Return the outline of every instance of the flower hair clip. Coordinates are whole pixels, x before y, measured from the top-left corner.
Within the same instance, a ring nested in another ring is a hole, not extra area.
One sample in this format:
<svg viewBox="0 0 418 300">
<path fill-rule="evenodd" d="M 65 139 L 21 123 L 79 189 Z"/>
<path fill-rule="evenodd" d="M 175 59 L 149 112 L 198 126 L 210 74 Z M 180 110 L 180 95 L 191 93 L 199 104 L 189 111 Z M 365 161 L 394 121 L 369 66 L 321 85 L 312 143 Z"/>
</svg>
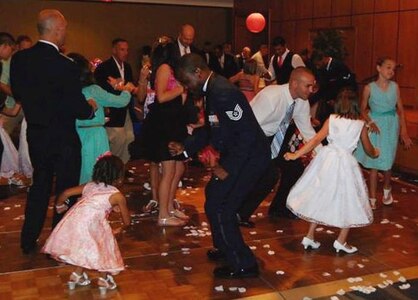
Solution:
<svg viewBox="0 0 418 300">
<path fill-rule="evenodd" d="M 113 154 L 109 151 L 107 151 L 97 157 L 96 161 L 98 161 L 102 159 L 103 158 L 107 157 L 111 157 L 112 155 Z"/>
</svg>

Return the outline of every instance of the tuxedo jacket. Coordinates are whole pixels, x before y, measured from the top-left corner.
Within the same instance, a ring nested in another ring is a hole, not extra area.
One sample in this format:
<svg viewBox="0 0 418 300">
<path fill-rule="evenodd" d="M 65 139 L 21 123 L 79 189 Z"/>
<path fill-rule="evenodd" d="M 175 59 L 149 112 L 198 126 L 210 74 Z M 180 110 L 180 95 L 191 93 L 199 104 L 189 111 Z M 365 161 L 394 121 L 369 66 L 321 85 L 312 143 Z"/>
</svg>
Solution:
<svg viewBox="0 0 418 300">
<path fill-rule="evenodd" d="M 59 53 L 55 47 L 46 43 L 38 42 L 31 48 L 17 52 L 12 58 L 10 71 L 12 92 L 17 101 L 21 102 L 29 128 L 34 127 L 41 129 L 45 129 L 51 137 L 67 140 L 79 141 L 75 128 L 75 120 L 92 118 L 94 114 L 92 107 L 88 104 L 82 93 L 82 89 L 80 79 L 80 71 L 76 64 L 69 58 Z"/>
<path fill-rule="evenodd" d="M 121 78 L 120 73 L 115 61 L 112 56 L 109 59 L 101 63 L 96 69 L 94 74 L 97 84 L 108 92 L 114 94 L 119 95 L 121 92 L 114 89 L 107 81 L 109 76 L 116 78 Z M 128 105 L 121 108 L 109 108 L 109 115 L 110 120 L 104 125 L 107 127 L 124 127 Z M 125 82 L 132 82 L 133 80 L 132 70 L 129 64 L 124 62 L 124 76 Z"/>
<path fill-rule="evenodd" d="M 225 77 L 225 78 L 229 78 L 233 76 L 237 73 L 239 72 L 239 70 L 235 60 L 234 56 L 228 54 L 224 54 L 224 64 L 223 68 L 222 68 L 218 59 L 216 56 L 213 56 L 211 62 L 210 60 L 209 66 L 214 72 Z"/>
<path fill-rule="evenodd" d="M 178 40 L 174 41 L 174 43 L 175 47 L 174 48 L 174 54 L 176 61 L 176 62 L 180 60 L 181 56 L 181 52 L 179 47 Z M 190 52 L 193 53 L 197 54 L 203 57 L 205 60 L 206 62 L 206 58 L 203 52 L 204 51 L 202 51 L 193 45 L 190 45 L 189 48 L 190 48 Z"/>
</svg>

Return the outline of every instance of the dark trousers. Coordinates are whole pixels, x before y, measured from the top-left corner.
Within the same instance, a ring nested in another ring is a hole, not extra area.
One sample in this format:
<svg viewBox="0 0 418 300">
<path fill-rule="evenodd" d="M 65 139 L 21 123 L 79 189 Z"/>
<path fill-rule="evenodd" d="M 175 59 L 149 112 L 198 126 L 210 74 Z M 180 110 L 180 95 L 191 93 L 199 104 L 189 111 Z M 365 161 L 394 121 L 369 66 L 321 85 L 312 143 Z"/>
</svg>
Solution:
<svg viewBox="0 0 418 300">
<path fill-rule="evenodd" d="M 263 173 L 268 164 L 268 155 L 250 158 L 239 172 L 233 172 L 224 180 L 216 180 L 212 178 L 207 185 L 205 192 L 206 196 L 205 211 L 211 226 L 213 243 L 215 247 L 227 255 L 227 264 L 235 269 L 248 268 L 256 265 L 257 263 L 254 255 L 244 241 L 237 221 L 236 214 L 252 188 L 256 181 Z"/>
<path fill-rule="evenodd" d="M 294 124 L 292 123 L 286 132 L 282 146 L 277 158 L 271 160 L 269 166 L 254 186 L 244 201 L 238 212 L 241 220 L 248 220 L 262 202 L 274 187 L 278 180 L 279 176 L 279 168 L 280 170 L 281 178 L 277 193 L 273 199 L 269 209 L 269 214 L 281 212 L 282 213 L 286 213 L 286 203 L 287 197 L 292 187 L 303 173 L 304 167 L 300 159 L 293 161 L 286 161 L 283 157 L 285 153 L 289 151 L 288 144 L 296 128 Z"/>
<path fill-rule="evenodd" d="M 79 183 L 81 160 L 81 147 L 78 139 L 61 137 L 54 138 L 49 129 L 28 126 L 27 136 L 30 158 L 34 169 L 33 176 L 33 183 L 28 192 L 27 201 L 25 211 L 25 219 L 21 234 L 21 247 L 29 249 L 34 247 L 43 227 L 48 207 L 54 175 L 55 173 L 55 197 L 69 187 L 77 186 Z M 54 208 L 54 213 L 52 226 L 54 227 L 61 219 L 62 215 L 58 215 Z"/>
</svg>

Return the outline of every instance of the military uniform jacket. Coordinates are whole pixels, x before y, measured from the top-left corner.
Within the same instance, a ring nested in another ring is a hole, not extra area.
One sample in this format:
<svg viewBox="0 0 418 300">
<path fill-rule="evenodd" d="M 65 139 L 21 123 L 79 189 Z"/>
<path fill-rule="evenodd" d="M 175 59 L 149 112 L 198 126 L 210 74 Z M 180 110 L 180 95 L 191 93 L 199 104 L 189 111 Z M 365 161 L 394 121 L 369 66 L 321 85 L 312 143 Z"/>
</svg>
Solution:
<svg viewBox="0 0 418 300">
<path fill-rule="evenodd" d="M 220 164 L 230 175 L 237 175 L 247 160 L 255 156 L 270 156 L 270 150 L 267 140 L 258 123 L 246 98 L 238 88 L 223 77 L 212 74 L 207 87 L 205 105 L 205 129 L 197 131 L 195 135 L 186 140 L 185 147 L 186 152 L 191 154 L 208 144 L 212 144 L 220 153 Z"/>
</svg>

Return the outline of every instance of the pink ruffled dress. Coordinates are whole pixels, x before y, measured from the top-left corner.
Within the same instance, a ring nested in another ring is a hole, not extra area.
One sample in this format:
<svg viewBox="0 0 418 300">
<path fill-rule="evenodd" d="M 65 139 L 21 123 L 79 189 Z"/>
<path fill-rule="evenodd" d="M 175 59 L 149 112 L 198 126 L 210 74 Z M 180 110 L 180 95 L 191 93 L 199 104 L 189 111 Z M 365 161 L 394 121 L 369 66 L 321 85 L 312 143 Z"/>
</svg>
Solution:
<svg viewBox="0 0 418 300">
<path fill-rule="evenodd" d="M 81 199 L 68 211 L 60 222 L 54 229 L 43 247 L 42 252 L 49 254 L 55 259 L 69 264 L 89 269 L 116 274 L 124 269 L 124 263 L 116 240 L 108 223 L 107 218 L 112 209 L 109 199 L 112 194 L 119 192 L 118 188 L 102 183 L 97 184 L 91 181 L 84 188 Z"/>
</svg>

